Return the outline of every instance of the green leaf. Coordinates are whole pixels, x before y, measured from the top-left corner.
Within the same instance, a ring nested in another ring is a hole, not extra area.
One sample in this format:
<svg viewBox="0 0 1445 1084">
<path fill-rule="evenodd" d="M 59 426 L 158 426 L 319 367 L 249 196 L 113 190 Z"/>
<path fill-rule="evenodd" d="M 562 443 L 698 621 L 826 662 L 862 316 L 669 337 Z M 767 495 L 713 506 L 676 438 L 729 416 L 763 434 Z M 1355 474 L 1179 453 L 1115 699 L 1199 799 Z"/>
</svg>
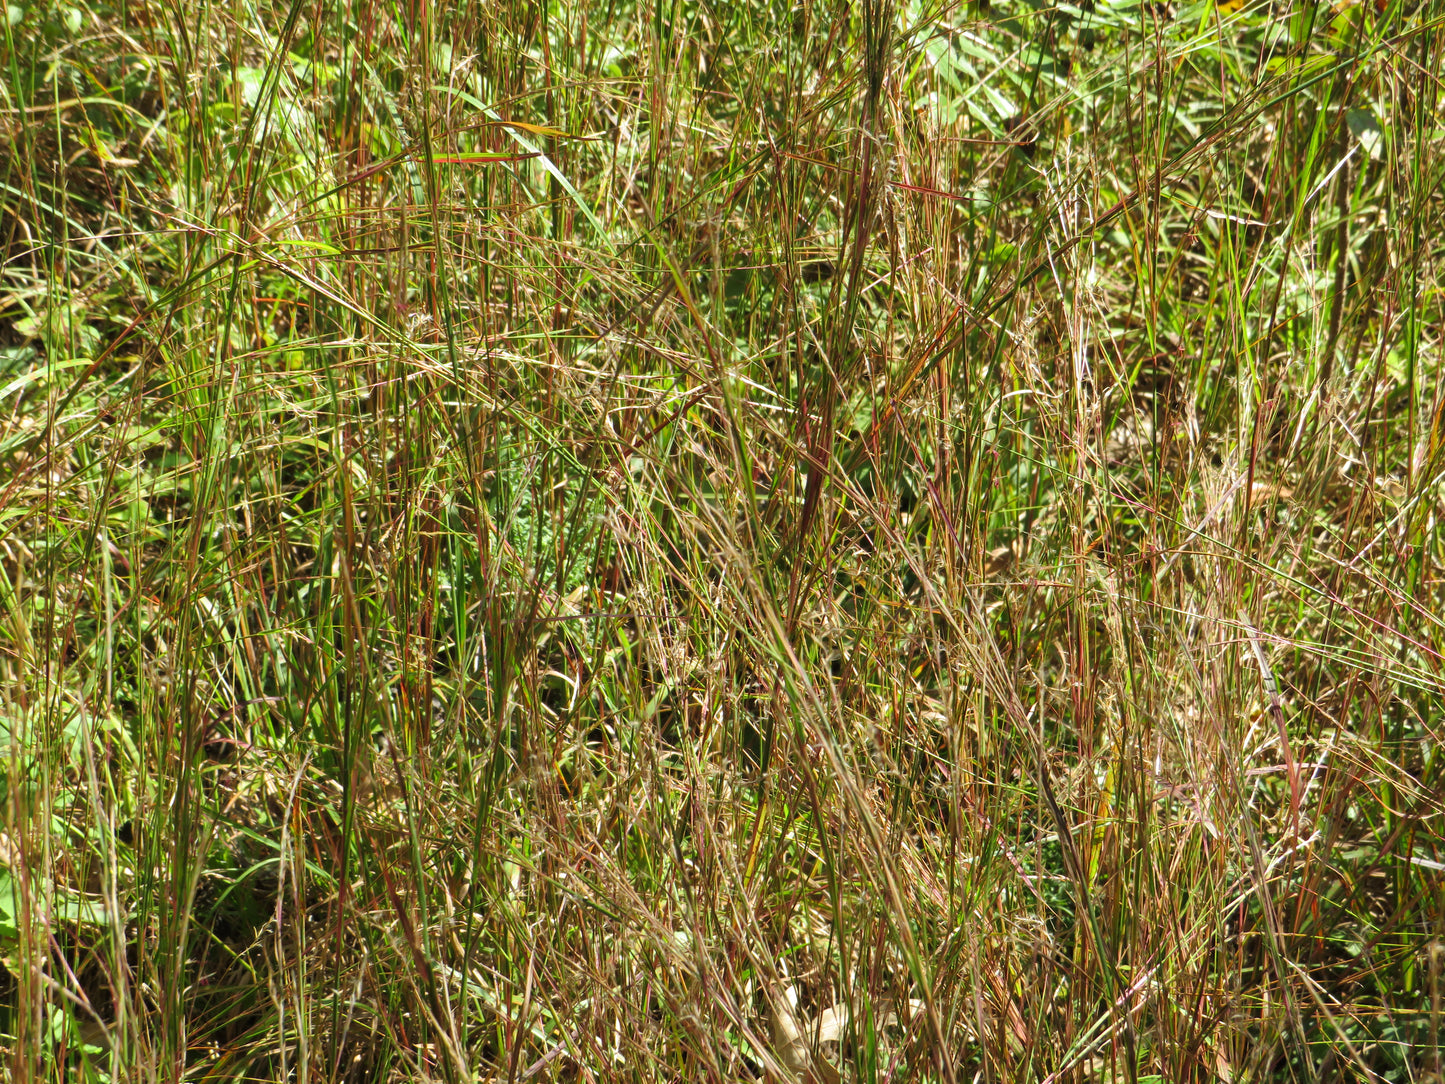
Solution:
<svg viewBox="0 0 1445 1084">
<path fill-rule="evenodd" d="M 1367 109 L 1352 109 L 1346 112 L 1346 122 L 1351 132 L 1359 142 L 1371 159 L 1378 160 L 1383 156 L 1384 133 L 1373 112 Z"/>
</svg>

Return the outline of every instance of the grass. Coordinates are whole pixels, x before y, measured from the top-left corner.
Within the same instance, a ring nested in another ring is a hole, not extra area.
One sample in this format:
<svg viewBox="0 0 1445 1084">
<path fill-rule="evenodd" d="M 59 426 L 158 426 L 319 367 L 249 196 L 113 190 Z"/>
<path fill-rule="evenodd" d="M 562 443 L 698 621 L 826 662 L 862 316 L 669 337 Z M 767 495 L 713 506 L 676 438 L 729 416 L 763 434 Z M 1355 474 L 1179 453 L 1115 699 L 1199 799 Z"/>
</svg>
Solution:
<svg viewBox="0 0 1445 1084">
<path fill-rule="evenodd" d="M 889 1081 L 985 1082 L 1440 1081 L 1445 912 L 1442 285 L 1442 9 L 1434 3 L 1001 2 L 426 4 L 11 0 L 0 45 L 0 796 L 0 1046 L 13 1081 Z"/>
</svg>

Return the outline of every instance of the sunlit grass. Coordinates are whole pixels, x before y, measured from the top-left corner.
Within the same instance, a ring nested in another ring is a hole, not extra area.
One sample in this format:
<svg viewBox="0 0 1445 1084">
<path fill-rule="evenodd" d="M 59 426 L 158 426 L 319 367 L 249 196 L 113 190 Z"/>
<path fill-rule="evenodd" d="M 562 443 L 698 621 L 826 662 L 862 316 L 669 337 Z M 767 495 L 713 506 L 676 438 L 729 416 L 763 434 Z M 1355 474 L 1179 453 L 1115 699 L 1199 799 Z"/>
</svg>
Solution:
<svg viewBox="0 0 1445 1084">
<path fill-rule="evenodd" d="M 0 718 L 6 749 L 0 846 L 0 1037 L 13 1080 L 932 1080 L 936 1081 L 1439 1080 L 1445 851 L 1441 837 L 1441 224 L 1440 15 L 1430 4 L 887 4 L 838 5 L 10 6 L 0 50 Z"/>
</svg>

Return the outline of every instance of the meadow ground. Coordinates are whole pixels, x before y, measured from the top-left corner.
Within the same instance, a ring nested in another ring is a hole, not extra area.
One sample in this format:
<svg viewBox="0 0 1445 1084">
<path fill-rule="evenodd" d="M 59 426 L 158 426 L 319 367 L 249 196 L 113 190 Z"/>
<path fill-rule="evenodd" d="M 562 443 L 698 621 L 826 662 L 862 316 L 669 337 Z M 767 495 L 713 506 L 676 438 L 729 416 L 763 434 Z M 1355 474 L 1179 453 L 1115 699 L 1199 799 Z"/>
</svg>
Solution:
<svg viewBox="0 0 1445 1084">
<path fill-rule="evenodd" d="M 1445 945 L 1442 736 L 1445 219 L 1441 4 L 1237 0 L 601 2 L 7 0 L 0 50 L 0 1052 L 17 1081 L 932 1081 L 940 1084 L 1380 1081 L 1440 1084 Z"/>
</svg>

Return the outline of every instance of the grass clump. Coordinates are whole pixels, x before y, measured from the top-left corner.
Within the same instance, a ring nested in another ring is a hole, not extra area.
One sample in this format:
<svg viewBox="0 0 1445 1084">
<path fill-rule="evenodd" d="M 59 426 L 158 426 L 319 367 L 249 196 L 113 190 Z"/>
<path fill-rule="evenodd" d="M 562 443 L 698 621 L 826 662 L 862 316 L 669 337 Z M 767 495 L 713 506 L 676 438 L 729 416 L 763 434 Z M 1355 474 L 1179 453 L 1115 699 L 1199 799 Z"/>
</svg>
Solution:
<svg viewBox="0 0 1445 1084">
<path fill-rule="evenodd" d="M 1187 2 L 758 4 L 186 5 L 15 0 L 0 45 L 0 749 L 0 941 L 4 1059 L 14 1081 L 424 1080 L 1439 1081 L 1445 887 L 1441 824 L 1442 476 L 1440 11 L 1432 4 Z"/>
</svg>

